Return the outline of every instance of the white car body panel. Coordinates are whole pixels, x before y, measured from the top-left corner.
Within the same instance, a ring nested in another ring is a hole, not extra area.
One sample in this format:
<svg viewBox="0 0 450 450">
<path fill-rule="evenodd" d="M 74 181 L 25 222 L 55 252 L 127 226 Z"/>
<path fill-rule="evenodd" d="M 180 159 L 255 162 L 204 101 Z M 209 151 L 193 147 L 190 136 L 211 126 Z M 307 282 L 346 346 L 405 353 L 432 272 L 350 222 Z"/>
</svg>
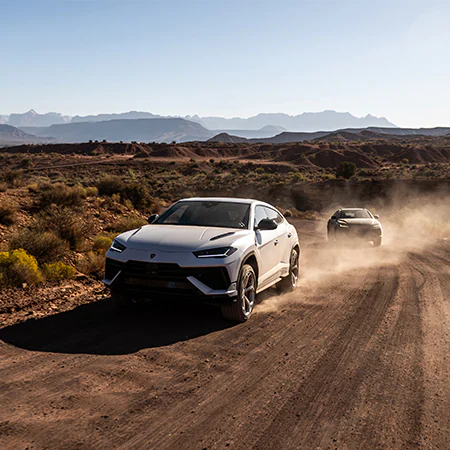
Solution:
<svg viewBox="0 0 450 450">
<path fill-rule="evenodd" d="M 213 289 L 204 282 L 192 276 L 185 277 L 203 296 L 222 296 L 233 298 L 237 295 L 236 285 L 241 267 L 249 256 L 255 256 L 258 267 L 257 292 L 260 292 L 274 284 L 289 273 L 289 262 L 292 249 L 299 246 L 298 236 L 294 227 L 272 206 L 266 203 L 250 199 L 220 198 L 193 198 L 179 201 L 194 201 L 244 203 L 250 205 L 250 214 L 247 228 L 229 228 L 186 225 L 152 224 L 120 234 L 115 240 L 126 248 L 121 252 L 110 248 L 106 255 L 107 259 L 122 263 L 132 262 L 171 263 L 176 264 L 182 268 L 199 268 L 222 267 L 226 269 L 230 282 L 228 287 L 220 290 Z M 275 230 L 254 230 L 254 212 L 257 205 L 266 207 L 275 211 L 281 216 L 282 221 Z M 232 255 L 218 258 L 195 256 L 193 252 L 222 247 L 233 247 L 237 249 Z M 113 273 L 108 279 L 105 275 L 104 283 L 111 288 L 120 281 L 120 273 Z M 167 286 L 170 290 L 170 281 Z"/>
</svg>

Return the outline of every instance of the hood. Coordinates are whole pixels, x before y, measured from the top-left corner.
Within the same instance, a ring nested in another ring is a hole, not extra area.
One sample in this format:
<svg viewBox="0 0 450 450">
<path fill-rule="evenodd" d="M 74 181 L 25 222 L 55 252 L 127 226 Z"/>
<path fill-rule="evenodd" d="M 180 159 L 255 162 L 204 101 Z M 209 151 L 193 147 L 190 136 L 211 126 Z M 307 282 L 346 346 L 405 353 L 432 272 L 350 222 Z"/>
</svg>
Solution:
<svg viewBox="0 0 450 450">
<path fill-rule="evenodd" d="M 380 225 L 379 221 L 375 219 L 369 218 L 347 218 L 345 219 L 338 219 L 338 222 L 346 224 L 350 226 L 357 225 L 364 225 L 368 226 L 369 225 L 373 225 L 377 224 Z"/>
<path fill-rule="evenodd" d="M 124 233 L 119 236 L 119 240 L 125 244 L 127 248 L 141 250 L 146 250 L 153 249 L 165 252 L 190 252 L 199 249 L 222 247 L 230 245 L 239 238 L 251 232 L 246 229 L 238 229 L 211 227 L 168 225 L 146 225 L 139 229 Z"/>
</svg>

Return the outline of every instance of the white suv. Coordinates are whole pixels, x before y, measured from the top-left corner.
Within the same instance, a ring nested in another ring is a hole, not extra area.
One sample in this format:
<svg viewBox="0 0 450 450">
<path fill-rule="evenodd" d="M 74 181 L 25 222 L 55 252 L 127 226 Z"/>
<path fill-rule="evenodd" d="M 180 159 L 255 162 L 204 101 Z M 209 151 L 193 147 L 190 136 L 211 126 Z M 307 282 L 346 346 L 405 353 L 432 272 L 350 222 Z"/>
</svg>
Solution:
<svg viewBox="0 0 450 450">
<path fill-rule="evenodd" d="M 169 296 L 196 296 L 221 306 L 224 317 L 230 320 L 242 322 L 248 319 L 254 307 L 256 294 L 278 283 L 281 288 L 292 291 L 298 280 L 300 247 L 296 230 L 273 206 L 256 200 L 233 198 L 192 198 L 178 201 L 159 216 L 155 214 L 149 218 L 149 225 L 123 233 L 116 238 L 106 255 L 105 284 L 110 287 L 113 300 L 119 306 L 147 299 Z"/>
</svg>

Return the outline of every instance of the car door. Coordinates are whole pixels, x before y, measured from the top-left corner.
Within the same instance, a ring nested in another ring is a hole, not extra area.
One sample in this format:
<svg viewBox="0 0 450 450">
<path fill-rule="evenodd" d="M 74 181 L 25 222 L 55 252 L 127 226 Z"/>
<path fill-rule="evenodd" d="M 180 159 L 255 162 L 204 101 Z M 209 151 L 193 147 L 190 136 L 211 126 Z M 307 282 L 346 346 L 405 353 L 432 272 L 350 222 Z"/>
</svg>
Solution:
<svg viewBox="0 0 450 450">
<path fill-rule="evenodd" d="M 278 278 L 280 269 L 279 264 L 280 260 L 279 255 L 279 231 L 277 226 L 277 229 L 271 230 L 261 230 L 255 229 L 255 240 L 259 263 L 259 288 L 261 288 L 275 279 Z M 268 219 L 268 212 L 266 208 L 260 204 L 255 207 L 255 228 L 262 219 Z"/>
<path fill-rule="evenodd" d="M 265 206 L 268 217 L 276 222 L 278 226 L 276 230 L 277 232 L 277 239 L 278 243 L 276 245 L 278 249 L 278 259 L 277 264 L 281 265 L 279 268 L 279 272 L 283 275 L 287 274 L 289 268 L 291 247 L 291 242 L 290 238 L 293 236 L 288 236 L 288 224 L 284 218 L 279 212 L 274 209 Z"/>
</svg>

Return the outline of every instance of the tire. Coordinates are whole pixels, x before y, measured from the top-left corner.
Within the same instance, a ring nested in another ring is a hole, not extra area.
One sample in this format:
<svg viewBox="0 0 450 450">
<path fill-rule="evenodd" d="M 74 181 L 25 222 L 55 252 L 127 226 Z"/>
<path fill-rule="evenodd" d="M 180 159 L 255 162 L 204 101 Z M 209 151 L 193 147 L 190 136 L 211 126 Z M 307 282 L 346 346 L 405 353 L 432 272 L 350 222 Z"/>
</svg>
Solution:
<svg viewBox="0 0 450 450">
<path fill-rule="evenodd" d="M 382 243 L 382 237 L 378 237 L 373 240 L 373 246 L 376 247 L 380 247 Z"/>
<path fill-rule="evenodd" d="M 238 295 L 236 299 L 233 303 L 224 305 L 221 308 L 223 317 L 228 320 L 241 323 L 247 321 L 253 310 L 256 298 L 256 275 L 252 266 L 245 264 L 240 271 L 238 285 Z"/>
<path fill-rule="evenodd" d="M 278 287 L 280 291 L 285 292 L 289 292 L 294 290 L 297 284 L 299 275 L 299 253 L 297 249 L 292 249 L 290 257 L 290 261 L 289 274 L 285 277 L 278 283 Z"/>
</svg>

